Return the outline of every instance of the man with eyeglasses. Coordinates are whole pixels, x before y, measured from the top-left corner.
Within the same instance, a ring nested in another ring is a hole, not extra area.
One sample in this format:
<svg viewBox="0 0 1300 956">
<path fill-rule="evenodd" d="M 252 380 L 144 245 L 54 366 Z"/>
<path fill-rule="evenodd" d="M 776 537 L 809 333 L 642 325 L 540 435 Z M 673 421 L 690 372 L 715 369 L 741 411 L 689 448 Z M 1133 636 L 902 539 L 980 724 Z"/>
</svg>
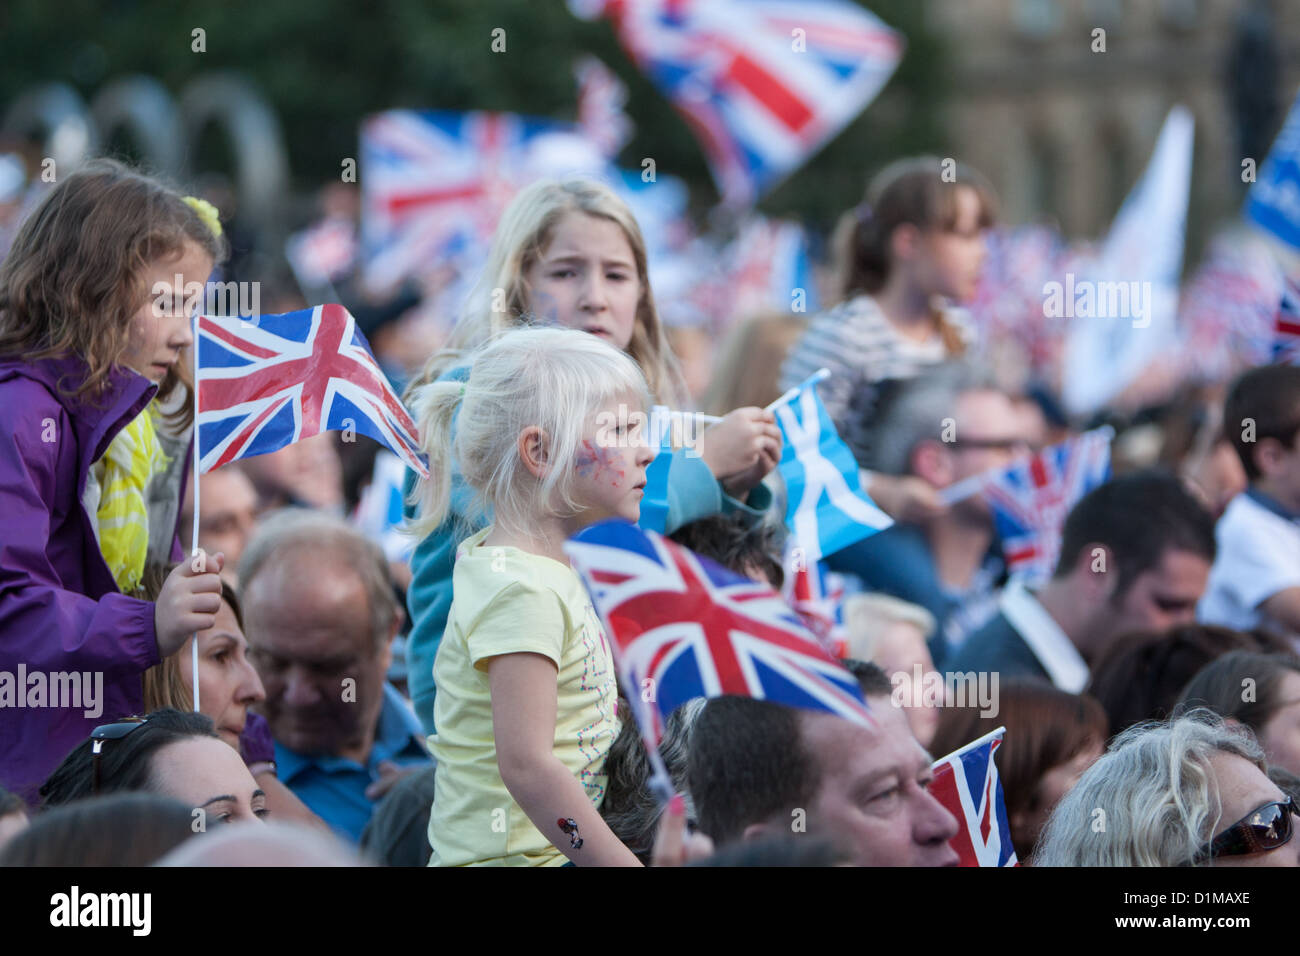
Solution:
<svg viewBox="0 0 1300 956">
<path fill-rule="evenodd" d="M 981 496 L 972 496 L 946 507 L 940 506 L 924 517 L 901 522 L 827 558 L 830 569 L 859 576 L 866 590 L 888 594 L 926 608 L 936 619 L 936 628 L 929 647 L 935 663 L 941 667 L 970 634 L 995 614 L 997 589 L 1005 578 L 1005 563 L 996 540 L 992 514 Z M 870 457 L 874 471 L 917 478 L 937 491 L 971 477 L 1009 465 L 1030 451 L 1023 429 L 1023 417 L 1010 398 L 981 371 L 963 362 L 933 368 L 915 379 L 881 386 L 879 408 L 870 426 Z"/>
<path fill-rule="evenodd" d="M 1064 526 L 1059 562 L 1054 576 L 1037 593 L 1014 581 L 1000 596 L 998 614 L 948 663 L 952 670 L 999 671 L 1001 678 L 1028 677 L 1044 679 L 1073 694 L 1082 691 L 1089 680 L 1090 666 L 1100 651 L 1117 636 L 1138 631 L 1160 632 L 1194 621 L 1197 603 L 1203 593 L 1215 552 L 1213 518 L 1175 476 L 1150 470 L 1112 479 L 1087 494 L 1071 509 Z"/>
</svg>

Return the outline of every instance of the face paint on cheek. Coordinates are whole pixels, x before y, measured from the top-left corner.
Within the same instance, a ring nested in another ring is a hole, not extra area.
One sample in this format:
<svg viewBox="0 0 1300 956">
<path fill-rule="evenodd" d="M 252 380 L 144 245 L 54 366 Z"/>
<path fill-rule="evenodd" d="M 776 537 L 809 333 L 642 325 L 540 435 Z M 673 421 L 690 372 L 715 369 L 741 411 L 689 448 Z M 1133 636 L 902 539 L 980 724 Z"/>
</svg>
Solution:
<svg viewBox="0 0 1300 956">
<path fill-rule="evenodd" d="M 581 477 L 599 482 L 608 479 L 612 487 L 617 488 L 625 476 L 625 470 L 619 467 L 619 460 L 615 450 L 594 446 L 590 440 L 583 439 L 583 448 L 576 454 L 575 467 Z"/>
</svg>

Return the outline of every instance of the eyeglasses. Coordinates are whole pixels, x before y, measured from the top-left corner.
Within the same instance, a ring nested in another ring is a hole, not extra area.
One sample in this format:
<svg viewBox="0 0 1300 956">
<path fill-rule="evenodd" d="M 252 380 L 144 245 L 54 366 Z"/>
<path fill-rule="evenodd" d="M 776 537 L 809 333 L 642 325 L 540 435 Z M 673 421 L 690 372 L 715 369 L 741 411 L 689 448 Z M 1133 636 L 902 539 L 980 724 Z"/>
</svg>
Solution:
<svg viewBox="0 0 1300 956">
<path fill-rule="evenodd" d="M 1000 439 L 995 438 L 985 439 L 957 439 L 946 443 L 949 447 L 965 449 L 992 449 L 1006 451 L 1032 451 L 1031 446 L 1027 439 L 1019 437 Z"/>
<path fill-rule="evenodd" d="M 148 721 L 146 717 L 128 717 L 114 723 L 98 726 L 91 732 L 92 748 L 92 795 L 98 795 L 100 788 L 100 755 L 105 741 L 121 739 L 140 727 Z"/>
<path fill-rule="evenodd" d="M 1194 862 L 1201 862 L 1214 857 L 1246 855 L 1273 850 L 1287 844 L 1293 836 L 1292 814 L 1300 815 L 1299 809 L 1289 796 L 1286 800 L 1263 805 L 1213 838 L 1194 858 Z"/>
</svg>

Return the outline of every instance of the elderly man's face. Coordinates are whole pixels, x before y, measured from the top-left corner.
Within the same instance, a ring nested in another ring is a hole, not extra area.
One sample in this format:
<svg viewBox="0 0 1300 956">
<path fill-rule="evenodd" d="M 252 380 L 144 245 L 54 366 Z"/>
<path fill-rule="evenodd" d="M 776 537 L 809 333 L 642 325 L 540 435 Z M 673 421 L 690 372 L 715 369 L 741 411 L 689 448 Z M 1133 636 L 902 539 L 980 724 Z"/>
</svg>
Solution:
<svg viewBox="0 0 1300 956">
<path fill-rule="evenodd" d="M 372 629 L 371 612 L 364 584 L 338 553 L 309 551 L 280 552 L 250 584 L 243 599 L 252 659 L 265 685 L 266 697 L 262 709 L 275 739 L 289 749 L 309 755 L 347 755 L 364 763 L 382 704 L 382 685 L 392 656 L 388 639 L 378 642 Z"/>
<path fill-rule="evenodd" d="M 851 863 L 864 866 L 899 866 L 920 867 L 956 865 L 959 858 L 948 842 L 959 831 L 956 819 L 928 791 L 931 761 L 910 730 L 903 712 L 883 696 L 869 701 L 878 726 L 872 731 L 838 717 L 815 713 L 801 714 L 801 734 L 804 747 L 821 769 L 821 785 L 808 811 L 809 833 L 815 829 L 851 854 Z"/>
</svg>

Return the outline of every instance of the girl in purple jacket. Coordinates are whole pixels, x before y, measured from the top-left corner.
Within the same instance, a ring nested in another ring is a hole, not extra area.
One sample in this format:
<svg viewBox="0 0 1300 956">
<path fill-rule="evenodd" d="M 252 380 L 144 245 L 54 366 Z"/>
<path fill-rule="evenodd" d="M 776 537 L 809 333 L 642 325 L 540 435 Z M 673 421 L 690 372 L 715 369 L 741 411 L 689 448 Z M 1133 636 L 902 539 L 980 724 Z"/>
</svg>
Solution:
<svg viewBox="0 0 1300 956">
<path fill-rule="evenodd" d="M 168 576 L 155 603 L 131 597 L 148 562 L 181 559 L 176 523 L 188 466 L 192 413 L 185 351 L 192 345 L 191 314 L 224 247 L 212 206 L 179 195 L 113 161 L 92 161 L 57 185 L 24 222 L 0 272 L 0 784 L 33 802 L 41 781 L 94 727 L 143 710 L 141 674 L 180 647 L 189 635 L 213 625 L 220 603 L 220 553 L 209 560 L 200 552 Z"/>
</svg>

